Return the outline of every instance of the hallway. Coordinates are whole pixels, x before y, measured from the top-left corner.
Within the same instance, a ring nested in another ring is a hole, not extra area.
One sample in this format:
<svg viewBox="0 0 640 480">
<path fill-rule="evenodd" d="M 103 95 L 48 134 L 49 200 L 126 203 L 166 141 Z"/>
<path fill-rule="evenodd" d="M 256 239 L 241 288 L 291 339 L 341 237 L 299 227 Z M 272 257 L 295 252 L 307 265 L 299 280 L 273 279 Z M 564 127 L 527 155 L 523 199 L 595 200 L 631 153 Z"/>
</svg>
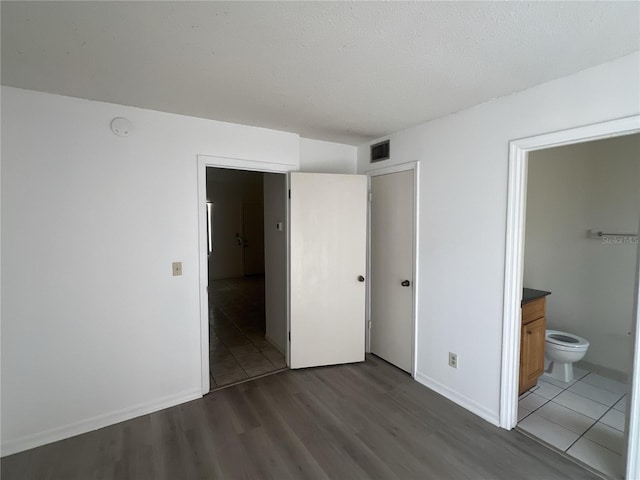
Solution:
<svg viewBox="0 0 640 480">
<path fill-rule="evenodd" d="M 209 328 L 211 390 L 276 371 L 286 369 L 285 357 L 265 339 L 265 304 L 264 275 L 251 276 L 213 281 L 210 286 L 209 301 L 210 311 Z"/>
</svg>

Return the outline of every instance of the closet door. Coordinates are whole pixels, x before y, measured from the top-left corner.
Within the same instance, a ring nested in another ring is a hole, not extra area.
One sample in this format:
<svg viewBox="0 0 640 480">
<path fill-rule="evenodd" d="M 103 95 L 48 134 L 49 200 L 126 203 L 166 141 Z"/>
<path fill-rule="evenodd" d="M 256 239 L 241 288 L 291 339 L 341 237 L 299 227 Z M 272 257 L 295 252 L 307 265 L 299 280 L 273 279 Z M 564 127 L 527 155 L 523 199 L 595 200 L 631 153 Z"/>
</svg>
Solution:
<svg viewBox="0 0 640 480">
<path fill-rule="evenodd" d="M 400 368 L 412 373 L 413 352 L 414 258 L 414 170 L 408 170 L 399 172 L 371 177 L 371 323 L 370 340 L 371 352 Z"/>
</svg>

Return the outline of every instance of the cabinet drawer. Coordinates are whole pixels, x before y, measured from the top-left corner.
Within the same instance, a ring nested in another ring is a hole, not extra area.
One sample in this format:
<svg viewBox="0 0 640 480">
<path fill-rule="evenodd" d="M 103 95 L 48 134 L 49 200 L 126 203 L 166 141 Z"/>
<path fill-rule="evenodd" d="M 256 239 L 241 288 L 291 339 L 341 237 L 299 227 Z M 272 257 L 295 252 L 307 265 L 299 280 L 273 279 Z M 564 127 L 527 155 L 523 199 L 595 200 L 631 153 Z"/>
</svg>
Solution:
<svg viewBox="0 0 640 480">
<path fill-rule="evenodd" d="M 540 298 L 529 302 L 522 306 L 522 324 L 525 325 L 537 319 L 545 316 L 546 304 L 546 297 L 542 297 Z"/>
</svg>

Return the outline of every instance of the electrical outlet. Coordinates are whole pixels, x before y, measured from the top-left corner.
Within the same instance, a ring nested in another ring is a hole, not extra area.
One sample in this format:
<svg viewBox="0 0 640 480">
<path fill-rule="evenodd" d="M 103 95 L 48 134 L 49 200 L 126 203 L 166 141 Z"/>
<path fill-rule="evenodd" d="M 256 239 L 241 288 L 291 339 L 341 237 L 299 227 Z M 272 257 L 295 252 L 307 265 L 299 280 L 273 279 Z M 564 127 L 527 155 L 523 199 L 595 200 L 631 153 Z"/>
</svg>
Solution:
<svg viewBox="0 0 640 480">
<path fill-rule="evenodd" d="M 173 262 L 172 264 L 172 268 L 173 276 L 181 276 L 182 274 L 182 263 L 180 262 Z"/>
<path fill-rule="evenodd" d="M 454 367 L 452 368 L 457 368 L 457 363 L 458 365 L 457 358 L 457 354 L 449 352 L 449 366 Z"/>
</svg>

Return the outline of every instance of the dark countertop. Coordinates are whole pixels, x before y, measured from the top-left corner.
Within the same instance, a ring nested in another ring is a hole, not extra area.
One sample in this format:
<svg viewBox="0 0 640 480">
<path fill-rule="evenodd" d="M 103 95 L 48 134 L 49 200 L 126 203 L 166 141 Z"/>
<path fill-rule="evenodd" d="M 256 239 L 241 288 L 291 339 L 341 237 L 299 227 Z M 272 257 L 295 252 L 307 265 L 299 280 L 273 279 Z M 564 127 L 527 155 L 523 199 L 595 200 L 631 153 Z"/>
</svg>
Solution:
<svg viewBox="0 0 640 480">
<path fill-rule="evenodd" d="M 527 288 L 523 288 L 523 294 L 521 304 L 522 305 L 551 294 L 551 292 Z"/>
</svg>

